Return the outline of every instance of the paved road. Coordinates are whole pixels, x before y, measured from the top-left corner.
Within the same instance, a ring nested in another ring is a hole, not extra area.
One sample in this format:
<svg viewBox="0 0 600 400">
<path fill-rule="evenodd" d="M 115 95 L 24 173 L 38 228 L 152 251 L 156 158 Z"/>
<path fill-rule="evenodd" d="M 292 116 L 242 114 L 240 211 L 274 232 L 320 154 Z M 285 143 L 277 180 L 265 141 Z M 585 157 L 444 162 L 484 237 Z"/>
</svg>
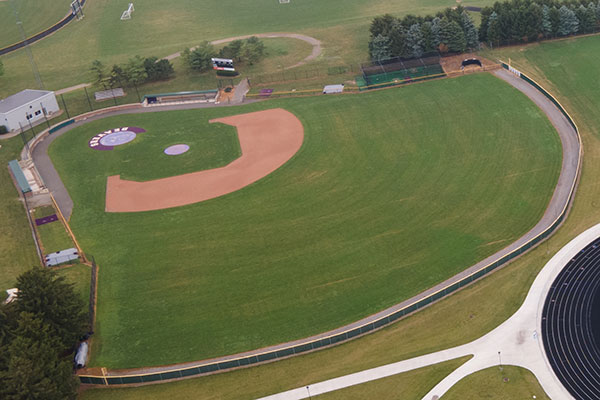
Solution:
<svg viewBox="0 0 600 400">
<path fill-rule="evenodd" d="M 571 189 L 575 184 L 577 178 L 580 149 L 577 133 L 558 109 L 542 94 L 524 81 L 504 70 L 497 70 L 494 74 L 520 90 L 536 103 L 546 114 L 557 130 L 561 140 L 563 149 L 563 163 L 557 186 L 548 207 L 541 220 L 529 232 L 507 247 L 447 280 L 405 301 L 380 312 L 345 326 L 307 338 L 234 355 L 212 359 L 168 366 L 150 367 L 124 371 L 109 371 L 107 375 L 118 375 L 141 374 L 168 371 L 195 366 L 278 350 L 295 345 L 311 342 L 320 338 L 326 337 L 371 323 L 404 308 L 413 303 L 457 282 L 508 254 L 547 229 L 555 220 L 569 203 L 569 197 Z M 68 195 L 46 154 L 47 145 L 57 136 L 85 122 L 80 122 L 62 130 L 36 147 L 34 151 L 34 160 L 45 182 L 55 193 L 60 192 L 56 197 L 63 212 L 67 218 L 71 214 L 72 206 L 72 201 L 63 197 Z M 155 108 L 138 109 L 118 111 L 109 115 L 128 113 L 150 112 L 159 111 Z M 190 107 L 185 105 L 165 108 L 160 110 L 203 107 L 197 105 Z M 106 114 L 100 117 L 87 119 L 88 121 L 106 117 Z M 65 211 L 63 207 L 63 200 L 65 205 Z"/>
</svg>

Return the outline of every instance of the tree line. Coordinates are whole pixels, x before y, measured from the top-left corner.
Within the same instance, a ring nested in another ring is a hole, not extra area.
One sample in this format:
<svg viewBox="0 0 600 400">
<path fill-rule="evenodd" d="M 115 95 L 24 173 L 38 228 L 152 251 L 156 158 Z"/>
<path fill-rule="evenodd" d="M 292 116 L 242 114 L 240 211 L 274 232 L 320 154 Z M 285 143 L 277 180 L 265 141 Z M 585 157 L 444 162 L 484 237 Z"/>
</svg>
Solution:
<svg viewBox="0 0 600 400">
<path fill-rule="evenodd" d="M 491 7 L 486 7 L 481 10 L 481 23 L 478 29 L 467 11 L 461 6 L 449 8 L 434 15 L 420 16 L 409 15 L 399 18 L 388 14 L 374 18 L 370 27 L 369 53 L 372 60 L 379 61 L 395 57 L 410 58 L 417 58 L 430 53 L 462 52 L 479 48 L 482 42 L 491 47 L 501 45 L 530 42 L 550 38 L 595 32 L 600 29 L 600 0 L 590 2 L 585 0 L 574 0 L 563 2 L 556 0 L 511 0 L 496 3 Z"/>
<path fill-rule="evenodd" d="M 73 352 L 82 336 L 86 334 L 88 318 L 83 301 L 71 284 L 66 283 L 64 278 L 45 268 L 35 267 L 17 278 L 18 296 L 12 303 L 5 304 L 0 300 L 0 399 L 18 400 L 41 399 L 54 400 L 77 399 L 78 382 L 73 373 Z"/>
<path fill-rule="evenodd" d="M 93 76 L 93 83 L 102 87 L 127 87 L 136 86 L 147 82 L 151 82 L 169 79 L 174 73 L 173 64 L 168 60 L 155 57 L 150 57 L 144 58 L 140 56 L 134 56 L 125 63 L 113 65 L 111 69 L 107 70 L 106 66 L 99 60 L 93 60 L 90 70 Z"/>
</svg>

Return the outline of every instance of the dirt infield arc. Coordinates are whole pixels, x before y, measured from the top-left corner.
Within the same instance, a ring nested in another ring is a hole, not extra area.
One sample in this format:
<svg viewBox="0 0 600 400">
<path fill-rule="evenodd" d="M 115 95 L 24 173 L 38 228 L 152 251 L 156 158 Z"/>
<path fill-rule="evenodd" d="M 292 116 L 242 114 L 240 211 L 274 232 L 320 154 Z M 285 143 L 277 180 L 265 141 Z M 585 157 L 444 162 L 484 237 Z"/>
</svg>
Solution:
<svg viewBox="0 0 600 400">
<path fill-rule="evenodd" d="M 119 175 L 107 177 L 106 212 L 134 212 L 156 210 L 181 206 L 211 199 L 236 191 L 253 183 L 271 173 L 288 161 L 300 148 L 303 142 L 304 134 L 303 127 L 298 118 L 288 111 L 279 108 L 243 114 L 211 120 L 210 123 L 223 123 L 237 127 L 242 156 L 224 167 L 144 182 L 122 180 Z"/>
</svg>

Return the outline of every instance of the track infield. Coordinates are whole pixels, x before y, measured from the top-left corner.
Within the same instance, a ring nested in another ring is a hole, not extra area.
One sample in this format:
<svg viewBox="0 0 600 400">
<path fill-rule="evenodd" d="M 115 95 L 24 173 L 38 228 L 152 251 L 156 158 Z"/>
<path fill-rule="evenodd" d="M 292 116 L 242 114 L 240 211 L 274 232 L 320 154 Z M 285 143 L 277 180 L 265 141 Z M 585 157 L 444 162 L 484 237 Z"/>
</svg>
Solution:
<svg viewBox="0 0 600 400">
<path fill-rule="evenodd" d="M 195 360 L 242 351 L 305 336 L 343 325 L 405 299 L 456 273 L 515 240 L 539 220 L 552 193 L 560 166 L 560 145 L 555 132 L 540 111 L 521 94 L 488 74 L 422 84 L 407 88 L 358 95 L 270 101 L 243 107 L 114 117 L 109 127 L 132 124 L 151 126 L 155 120 L 175 121 L 185 114 L 195 116 L 187 120 L 205 120 L 281 106 L 296 115 L 305 126 L 305 143 L 296 156 L 273 174 L 237 192 L 199 204 L 148 213 L 104 214 L 104 187 L 110 168 L 84 151 L 87 141 L 100 127 L 101 120 L 79 128 L 55 140 L 49 152 L 76 204 L 71 222 L 83 246 L 101 265 L 98 328 L 92 364 L 120 368 Z M 135 163 L 135 153 L 126 163 Z M 155 173 L 153 164 L 145 172 Z M 430 109 L 440 110 L 433 117 Z"/>
</svg>

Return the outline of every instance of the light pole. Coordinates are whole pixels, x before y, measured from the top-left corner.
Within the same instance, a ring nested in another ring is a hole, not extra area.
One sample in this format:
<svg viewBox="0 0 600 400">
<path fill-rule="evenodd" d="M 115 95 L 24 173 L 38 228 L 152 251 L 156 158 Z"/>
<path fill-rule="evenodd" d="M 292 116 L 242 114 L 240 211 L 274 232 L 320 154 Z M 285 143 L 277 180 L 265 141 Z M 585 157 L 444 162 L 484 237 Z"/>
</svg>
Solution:
<svg viewBox="0 0 600 400">
<path fill-rule="evenodd" d="M 310 393 L 309 387 L 307 384 L 306 388 L 309 396 L 309 400 L 312 400 Z"/>
<path fill-rule="evenodd" d="M 25 42 L 25 48 L 29 58 L 32 70 L 38 85 L 39 89 L 44 90 L 44 86 L 32 53 L 30 48 L 29 43 L 26 37 L 22 22 L 19 17 L 18 12 L 14 0 L 12 0 L 11 4 L 16 21 L 17 26 L 19 27 L 23 42 Z"/>
</svg>

